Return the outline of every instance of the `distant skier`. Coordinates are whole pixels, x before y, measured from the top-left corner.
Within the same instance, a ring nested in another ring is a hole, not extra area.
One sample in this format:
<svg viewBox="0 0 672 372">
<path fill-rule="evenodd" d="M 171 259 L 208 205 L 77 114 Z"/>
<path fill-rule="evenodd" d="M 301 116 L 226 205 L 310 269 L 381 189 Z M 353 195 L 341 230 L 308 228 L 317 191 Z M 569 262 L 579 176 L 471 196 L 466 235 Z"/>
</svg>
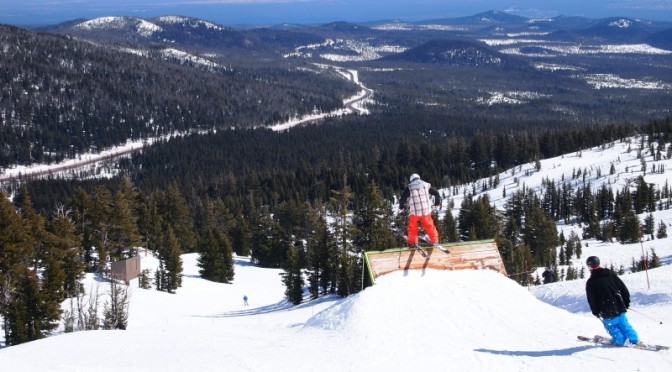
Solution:
<svg viewBox="0 0 672 372">
<path fill-rule="evenodd" d="M 599 258 L 595 256 L 589 256 L 586 261 L 587 266 L 590 268 L 591 274 L 586 284 L 586 292 L 587 298 L 592 314 L 601 319 L 607 332 L 611 335 L 613 343 L 622 347 L 628 341 L 633 344 L 637 344 L 639 340 L 638 334 L 629 323 L 626 314 L 626 309 L 628 309 L 630 304 L 630 295 L 628 289 L 619 277 L 610 269 L 601 268 Z"/>
<path fill-rule="evenodd" d="M 556 281 L 556 276 L 554 272 L 551 268 L 546 268 L 544 272 L 542 274 L 543 279 L 543 283 L 546 284 L 552 283 Z"/>
<path fill-rule="evenodd" d="M 246 306 L 250 305 L 248 303 L 248 296 L 246 295 L 243 296 L 244 304 Z"/>
<path fill-rule="evenodd" d="M 439 236 L 432 217 L 432 205 L 437 209 L 441 203 L 441 198 L 438 190 L 433 187 L 428 183 L 420 179 L 419 174 L 412 174 L 410 177 L 410 182 L 401 195 L 400 204 L 400 212 L 404 210 L 408 206 L 409 217 L 407 230 L 408 242 L 409 246 L 417 248 L 417 237 L 419 228 L 418 223 L 422 223 L 423 227 L 429 238 L 429 242 L 434 245 L 437 245 L 439 241 Z M 433 196 L 433 204 L 431 203 L 430 196 Z"/>
</svg>

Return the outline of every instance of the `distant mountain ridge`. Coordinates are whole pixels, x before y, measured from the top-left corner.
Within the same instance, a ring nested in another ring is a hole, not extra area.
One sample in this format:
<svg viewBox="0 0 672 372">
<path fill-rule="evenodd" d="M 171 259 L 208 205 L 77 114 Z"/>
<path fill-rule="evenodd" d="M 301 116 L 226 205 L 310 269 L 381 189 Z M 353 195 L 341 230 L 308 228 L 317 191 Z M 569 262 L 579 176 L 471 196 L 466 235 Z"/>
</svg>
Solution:
<svg viewBox="0 0 672 372">
<path fill-rule="evenodd" d="M 643 22 L 637 20 L 620 17 L 614 18 L 604 19 L 594 23 L 587 28 L 583 28 L 569 32 L 576 38 L 587 38 L 602 39 L 611 42 L 632 42 L 637 43 L 647 39 L 651 33 Z"/>
<path fill-rule="evenodd" d="M 504 66 L 510 58 L 496 51 L 474 42 L 461 40 L 434 40 L 398 54 L 393 54 L 381 59 L 385 61 L 402 61 L 418 63 L 430 63 L 457 66 Z"/>
<path fill-rule="evenodd" d="M 358 24 L 349 22 L 333 22 L 315 26 L 303 25 L 279 25 L 271 27 L 240 29 L 221 25 L 202 19 L 183 16 L 167 15 L 151 18 L 121 16 L 103 17 L 87 20 L 75 20 L 37 29 L 43 31 L 66 33 L 81 37 L 114 42 L 151 43 L 182 45 L 196 48 L 235 49 L 283 53 L 288 48 L 293 48 L 318 36 L 325 38 L 331 35 L 360 35 L 375 34 L 377 28 L 394 25 L 397 21 L 382 21 Z M 656 33 L 672 30 L 672 22 L 650 21 L 621 17 L 614 17 L 599 19 L 560 16 L 546 19 L 527 18 L 500 11 L 489 11 L 465 17 L 432 19 L 403 24 L 409 24 L 423 29 L 426 34 L 431 33 L 438 25 L 455 28 L 457 37 L 471 36 L 475 37 L 505 33 L 546 33 L 554 40 L 573 41 L 587 38 L 611 42 L 645 43 Z M 654 37 L 659 46 L 666 45 L 662 36 Z"/>
<path fill-rule="evenodd" d="M 493 10 L 476 14 L 470 16 L 454 18 L 448 18 L 432 19 L 416 22 L 414 23 L 439 23 L 446 24 L 469 25 L 491 26 L 496 25 L 514 25 L 521 26 L 530 21 L 529 19 L 524 17 L 510 14 L 505 12 Z"/>
<path fill-rule="evenodd" d="M 235 48 L 246 48 L 247 44 L 244 35 L 234 29 L 196 18 L 180 16 L 162 16 L 154 18 L 146 18 L 123 16 L 110 16 L 75 22 L 68 22 L 55 27 L 45 28 L 49 31 L 64 32 L 76 36 L 112 42 L 153 43 L 170 43 L 178 45 L 194 45 L 211 46 L 222 45 Z"/>
</svg>

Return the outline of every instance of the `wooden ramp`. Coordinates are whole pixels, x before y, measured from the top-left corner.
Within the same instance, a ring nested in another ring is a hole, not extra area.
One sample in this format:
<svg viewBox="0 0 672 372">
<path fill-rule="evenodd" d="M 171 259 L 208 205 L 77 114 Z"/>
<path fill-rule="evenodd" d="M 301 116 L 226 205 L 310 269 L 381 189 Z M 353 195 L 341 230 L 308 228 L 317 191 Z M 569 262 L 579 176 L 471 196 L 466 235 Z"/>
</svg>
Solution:
<svg viewBox="0 0 672 372">
<path fill-rule="evenodd" d="M 365 258 L 372 284 L 380 276 L 394 271 L 405 270 L 431 269 L 442 270 L 485 269 L 495 270 L 506 276 L 506 271 L 498 249 L 494 240 L 483 240 L 479 241 L 440 244 L 452 253 L 447 254 L 438 249 L 430 247 L 424 248 L 428 255 L 427 259 L 412 248 L 399 248 L 380 251 L 370 251 L 365 253 Z"/>
</svg>

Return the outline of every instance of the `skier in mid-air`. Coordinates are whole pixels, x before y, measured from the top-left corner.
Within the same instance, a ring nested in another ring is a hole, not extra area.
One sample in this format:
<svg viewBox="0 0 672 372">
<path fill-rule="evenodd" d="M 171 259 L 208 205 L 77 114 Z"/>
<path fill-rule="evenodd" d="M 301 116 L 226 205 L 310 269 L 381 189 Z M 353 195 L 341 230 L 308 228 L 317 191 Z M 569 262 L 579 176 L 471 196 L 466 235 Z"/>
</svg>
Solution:
<svg viewBox="0 0 672 372">
<path fill-rule="evenodd" d="M 441 198 L 438 190 L 433 187 L 428 183 L 422 180 L 418 174 L 412 174 L 410 177 L 410 182 L 401 195 L 400 204 L 400 213 L 408 206 L 409 217 L 407 231 L 407 237 L 409 246 L 419 249 L 418 242 L 418 234 L 419 228 L 418 223 L 422 224 L 431 244 L 437 246 L 439 242 L 439 235 L 434 223 L 432 216 L 432 207 L 437 208 L 441 205 Z M 429 196 L 433 196 L 433 204 Z"/>
</svg>

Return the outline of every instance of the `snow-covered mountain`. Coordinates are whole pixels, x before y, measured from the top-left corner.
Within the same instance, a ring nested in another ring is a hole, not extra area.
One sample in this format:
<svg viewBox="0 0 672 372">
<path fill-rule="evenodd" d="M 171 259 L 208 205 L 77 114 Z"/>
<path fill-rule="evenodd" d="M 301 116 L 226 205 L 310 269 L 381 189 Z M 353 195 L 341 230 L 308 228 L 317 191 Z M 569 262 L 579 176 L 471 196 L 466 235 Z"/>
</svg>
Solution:
<svg viewBox="0 0 672 372">
<path fill-rule="evenodd" d="M 61 28 L 56 29 L 81 37 L 104 41 L 129 42 L 142 44 L 147 43 L 156 43 L 178 45 L 190 45 L 198 47 L 211 47 L 244 48 L 250 43 L 243 34 L 231 28 L 196 18 L 180 16 L 162 16 L 154 18 L 146 18 L 126 16 L 105 16 L 74 23 L 68 23 Z"/>
<path fill-rule="evenodd" d="M 127 331 L 93 331 L 62 334 L 0 350 L 0 363 L 4 370 L 37 371 L 188 371 L 281 371 L 304 370 L 341 371 L 405 371 L 410 369 L 428 371 L 562 371 L 600 368 L 611 371 L 669 371 L 672 366 L 672 353 L 597 346 L 575 340 L 577 335 L 606 334 L 600 322 L 591 315 L 584 294 L 585 278 L 526 288 L 498 273 L 480 270 L 455 272 L 424 270 L 391 273 L 378 279 L 377 284 L 347 298 L 325 297 L 293 307 L 285 300 L 278 270 L 257 268 L 244 257 L 237 257 L 233 284 L 212 283 L 199 278 L 196 254 L 183 255 L 184 269 L 183 286 L 174 294 L 141 289 L 134 280 L 129 287 L 131 299 Z M 505 201 L 503 186 L 510 196 L 519 186 L 539 191 L 542 180 L 568 180 L 575 169 L 587 175 L 575 183 L 590 181 L 596 187 L 604 183 L 618 189 L 642 174 L 648 183 L 659 185 L 668 181 L 672 160 L 666 158 L 654 162 L 636 137 L 605 146 L 541 161 L 541 166 L 523 165 L 500 175 L 500 187 L 486 191 L 499 208 Z M 672 237 L 628 245 L 585 240 L 581 257 L 573 260 L 578 268 L 588 255 L 599 255 L 604 263 L 627 266 L 645 250 L 654 249 L 663 263 L 663 267 L 621 276 L 631 292 L 632 302 L 628 316 L 644 341 L 672 346 Z M 109 286 L 89 276 L 84 283 L 89 294 L 97 288 L 103 293 Z M 654 211 L 656 221 L 672 224 L 672 210 Z M 150 255 L 142 255 L 142 268 L 155 268 L 158 262 Z M 656 168 L 658 172 L 643 173 L 641 157 Z M 580 227 L 559 225 L 561 231 Z M 243 305 L 243 295 L 249 296 L 249 306 Z M 452 200 L 459 206 L 459 195 Z"/>
</svg>

